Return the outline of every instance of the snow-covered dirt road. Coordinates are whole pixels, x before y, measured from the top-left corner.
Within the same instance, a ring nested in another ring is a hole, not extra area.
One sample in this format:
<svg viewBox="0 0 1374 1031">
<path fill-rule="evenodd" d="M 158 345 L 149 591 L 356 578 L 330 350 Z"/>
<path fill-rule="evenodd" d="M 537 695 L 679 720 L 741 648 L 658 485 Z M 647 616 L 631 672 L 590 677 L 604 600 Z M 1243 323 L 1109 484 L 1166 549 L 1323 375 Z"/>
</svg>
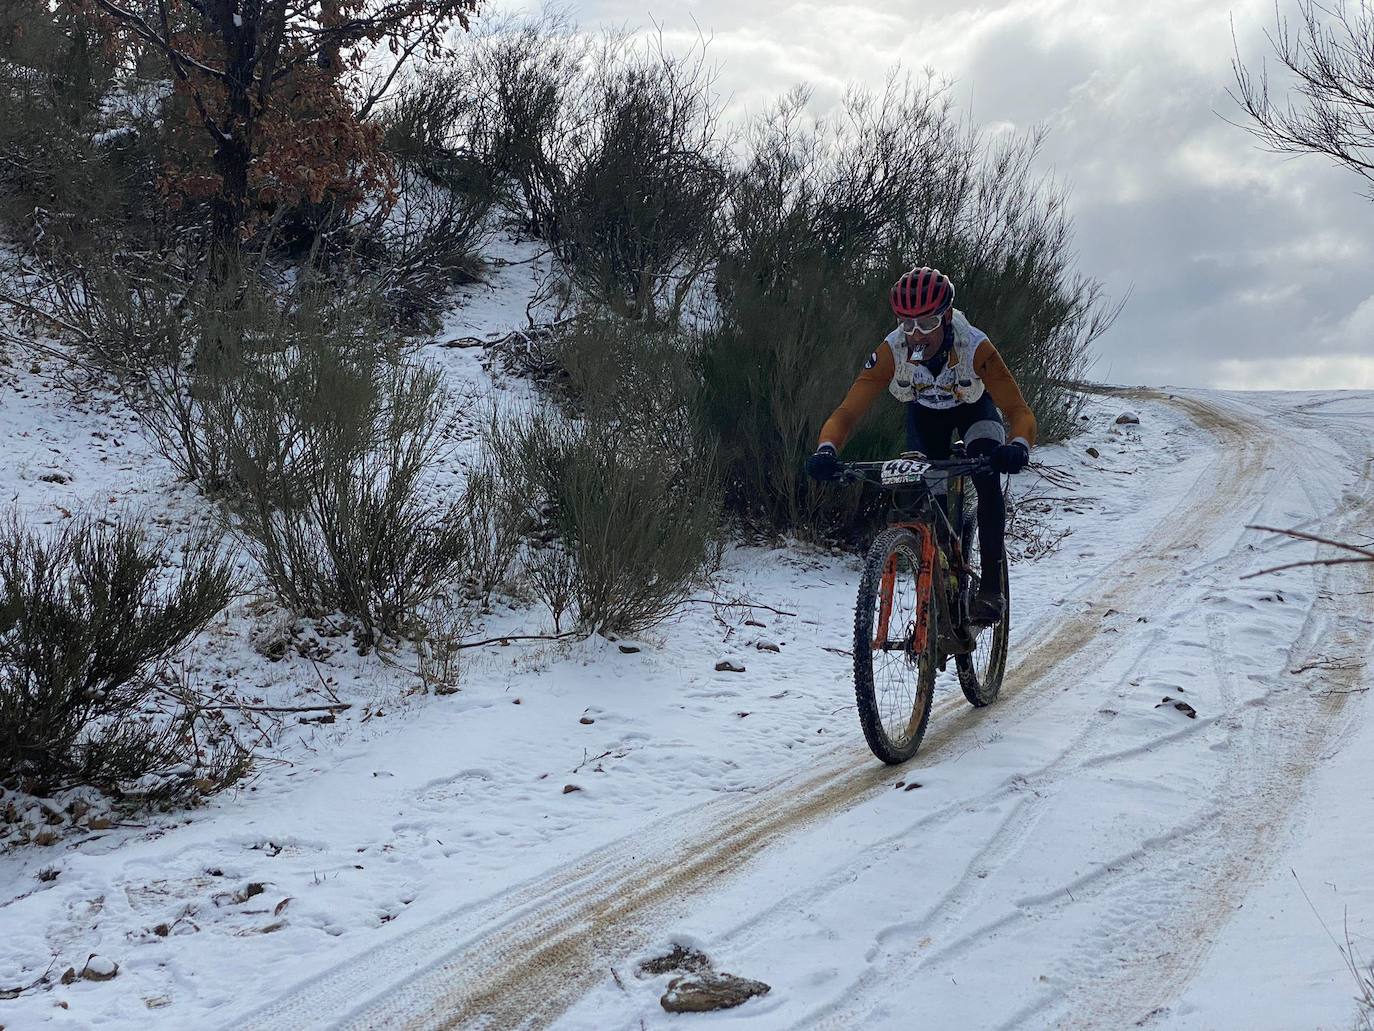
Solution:
<svg viewBox="0 0 1374 1031">
<path fill-rule="evenodd" d="M 701 1022 L 742 1021 L 756 1027 L 1309 1027 L 1350 1025 L 1355 985 L 1311 909 L 1284 904 L 1302 898 L 1299 879 L 1274 876 L 1289 854 L 1357 810 L 1331 783 L 1313 795 L 1308 776 L 1361 733 L 1374 609 L 1371 566 L 1309 567 L 1247 580 L 1245 574 L 1312 555 L 1314 547 L 1245 528 L 1255 523 L 1354 538 L 1374 526 L 1374 396 L 1133 393 L 1129 400 L 1160 420 L 1169 409 L 1185 414 L 1194 451 L 1156 471 L 1147 452 L 1130 474 L 1149 480 L 1149 497 L 1113 520 L 1076 562 L 1061 554 L 1013 582 L 1013 592 L 1052 594 L 1056 602 L 1016 638 L 1001 700 L 990 710 L 972 711 L 955 691 L 939 698 L 921 754 L 900 771 L 879 766 L 855 736 L 786 777 L 671 812 L 618 840 L 506 890 L 459 906 L 311 978 L 231 1026 L 652 1028 L 672 1021 L 657 1005 L 666 977 L 636 979 L 633 962 L 676 940 L 697 944 L 723 968 L 773 985 L 767 996 Z M 1352 928 L 1374 925 L 1374 863 L 1366 849 L 1341 861 Z M 1284 933 L 1236 940 L 1227 930 L 1250 900 L 1279 909 Z M 1309 870 L 1315 883 L 1336 872 Z"/>
</svg>

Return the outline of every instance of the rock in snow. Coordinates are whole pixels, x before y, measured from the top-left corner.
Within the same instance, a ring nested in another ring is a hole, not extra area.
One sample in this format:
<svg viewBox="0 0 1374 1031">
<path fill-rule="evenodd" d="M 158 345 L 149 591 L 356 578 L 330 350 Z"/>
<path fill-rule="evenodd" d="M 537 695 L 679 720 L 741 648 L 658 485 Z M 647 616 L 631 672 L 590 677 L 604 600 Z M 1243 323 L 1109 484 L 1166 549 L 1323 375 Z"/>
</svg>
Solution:
<svg viewBox="0 0 1374 1031">
<path fill-rule="evenodd" d="M 107 981 L 113 979 L 119 972 L 118 964 L 107 958 L 93 953 L 89 958 L 80 975 L 84 980 L 99 981 Z"/>
<path fill-rule="evenodd" d="M 1140 420 L 1139 416 L 1132 412 L 1128 411 L 1124 411 L 1117 417 L 1115 421 L 1117 425 L 1134 424 L 1139 424 Z"/>
<path fill-rule="evenodd" d="M 732 1008 L 754 997 L 763 995 L 771 991 L 771 987 L 765 983 L 725 973 L 707 972 L 674 979 L 660 1000 L 662 1007 L 669 1012 L 704 1012 Z"/>
</svg>

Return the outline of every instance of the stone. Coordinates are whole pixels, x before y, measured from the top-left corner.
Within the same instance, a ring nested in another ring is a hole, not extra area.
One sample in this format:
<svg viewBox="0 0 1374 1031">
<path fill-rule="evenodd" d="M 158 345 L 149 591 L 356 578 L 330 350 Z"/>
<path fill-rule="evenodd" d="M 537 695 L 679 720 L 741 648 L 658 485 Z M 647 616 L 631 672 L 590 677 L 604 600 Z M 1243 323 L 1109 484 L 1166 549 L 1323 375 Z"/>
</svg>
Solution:
<svg viewBox="0 0 1374 1031">
<path fill-rule="evenodd" d="M 1123 411 L 1115 420 L 1116 424 L 1121 425 L 1137 425 L 1141 422 L 1139 416 L 1132 412 L 1128 411 Z"/>
<path fill-rule="evenodd" d="M 636 968 L 636 975 L 641 978 L 671 973 L 704 973 L 712 971 L 712 962 L 706 954 L 690 946 L 674 943 L 673 947 L 668 953 L 641 961 Z"/>
<path fill-rule="evenodd" d="M 118 964 L 107 958 L 93 954 L 89 958 L 80 975 L 82 979 L 93 981 L 107 981 L 113 979 L 119 972 Z"/>
<path fill-rule="evenodd" d="M 693 1012 L 708 1012 L 736 1007 L 754 997 L 766 994 L 772 989 L 767 984 L 726 973 L 704 972 L 674 979 L 660 1000 L 663 1010 L 674 1013 Z"/>
<path fill-rule="evenodd" d="M 746 668 L 729 660 L 721 660 L 715 666 L 715 670 L 719 672 L 723 672 L 742 673 L 746 672 Z"/>
<path fill-rule="evenodd" d="M 1095 459 L 1100 458 L 1100 452 L 1096 448 L 1092 447 L 1088 447 L 1085 452 L 1091 457 Z"/>
<path fill-rule="evenodd" d="M 641 652 L 641 646 L 630 644 L 622 642 L 618 644 L 619 651 L 624 654 L 635 654 Z"/>
<path fill-rule="evenodd" d="M 755 643 L 755 648 L 760 651 L 775 653 L 780 653 L 781 650 L 779 645 L 771 641 L 761 639 Z"/>
</svg>

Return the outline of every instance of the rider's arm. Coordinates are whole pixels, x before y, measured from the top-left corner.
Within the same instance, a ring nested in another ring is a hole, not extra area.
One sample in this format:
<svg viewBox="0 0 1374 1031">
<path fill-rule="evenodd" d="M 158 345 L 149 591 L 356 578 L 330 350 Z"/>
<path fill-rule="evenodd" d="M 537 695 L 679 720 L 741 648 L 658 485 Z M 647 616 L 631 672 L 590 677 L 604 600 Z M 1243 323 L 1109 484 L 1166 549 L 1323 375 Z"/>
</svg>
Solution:
<svg viewBox="0 0 1374 1031">
<path fill-rule="evenodd" d="M 842 449 L 857 424 L 873 402 L 890 384 L 895 370 L 895 362 L 890 348 L 883 344 L 875 353 L 876 361 L 870 360 L 872 364 L 866 366 L 856 379 L 841 404 L 832 414 L 821 429 L 818 446 L 831 445 L 838 451 Z"/>
<path fill-rule="evenodd" d="M 1010 440 L 1020 440 L 1029 448 L 1036 440 L 1036 420 L 1019 387 L 996 348 L 989 340 L 983 339 L 974 354 L 974 369 L 994 402 L 1008 422 Z"/>
</svg>

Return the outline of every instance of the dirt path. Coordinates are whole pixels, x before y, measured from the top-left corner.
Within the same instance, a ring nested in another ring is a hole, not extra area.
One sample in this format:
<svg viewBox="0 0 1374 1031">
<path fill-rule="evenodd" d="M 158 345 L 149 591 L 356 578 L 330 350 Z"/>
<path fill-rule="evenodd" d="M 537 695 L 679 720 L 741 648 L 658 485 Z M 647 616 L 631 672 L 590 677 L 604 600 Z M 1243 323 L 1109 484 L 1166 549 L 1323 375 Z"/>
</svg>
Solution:
<svg viewBox="0 0 1374 1031">
<path fill-rule="evenodd" d="M 996 1027 L 1110 1028 L 1155 1025 L 1198 967 L 1222 927 L 1269 865 L 1277 841 L 1301 798 L 1306 776 L 1347 723 L 1347 701 L 1369 681 L 1374 570 L 1366 565 L 1323 569 L 1299 630 L 1288 645 L 1282 671 L 1302 679 L 1275 678 L 1262 695 L 1245 697 L 1233 667 L 1248 645 L 1228 639 L 1227 621 L 1202 605 L 1206 660 L 1222 687 L 1225 763 L 1200 812 L 1185 815 L 1167 831 L 1099 859 L 1087 874 L 1067 874 L 1053 889 L 1017 896 L 1014 882 L 1024 847 L 1036 825 L 1090 768 L 1100 774 L 1171 743 L 1160 738 L 1112 753 L 1093 746 L 1116 713 L 1101 709 L 1046 766 L 1021 778 L 1011 815 L 979 847 L 963 878 L 915 919 L 877 930 L 884 949 L 843 1000 L 825 1007 L 798 1026 L 824 1028 L 880 1026 L 888 986 L 931 970 L 979 970 L 1036 934 L 1041 942 L 1055 940 L 1054 927 L 1077 924 L 1081 938 L 1058 952 L 1046 945 L 1049 984 Z M 1241 426 L 1228 414 L 1190 403 L 1192 417 L 1224 434 L 1237 431 L 1221 458 L 1244 456 L 1240 474 L 1195 512 L 1216 527 L 1233 526 L 1276 477 L 1292 476 L 1304 450 L 1273 427 Z M 1109 596 L 1112 606 L 1133 612 L 1179 589 L 1191 573 L 1177 532 L 1134 568 L 1133 582 Z M 1319 530 L 1337 536 L 1374 521 L 1374 487 L 1367 474 L 1360 488 L 1320 519 Z M 1100 647 L 1078 647 L 1072 620 L 1055 633 L 1073 637 L 1054 665 L 1068 675 L 1106 665 L 1109 657 Z M 1207 567 L 1217 580 L 1234 581 L 1255 567 L 1255 556 L 1244 549 L 1233 549 Z M 990 806 L 999 798 L 968 798 L 969 807 Z M 1132 636 L 1152 648 L 1151 634 L 1143 629 Z M 1130 635 L 1122 635 L 1114 650 L 1129 647 Z M 1369 458 L 1352 453 L 1352 469 Z M 945 731 L 960 734 L 957 719 Z"/>
<path fill-rule="evenodd" d="M 894 772 L 875 763 L 861 745 L 837 751 L 823 767 L 749 795 L 713 802 L 587 857 L 574 867 L 504 896 L 447 914 L 408 938 L 365 953 L 257 1013 L 239 1027 L 330 1026 L 500 1029 L 549 1026 L 587 991 L 607 979 L 607 966 L 645 946 L 653 926 L 781 840 L 891 789 Z M 1227 544 L 1250 515 L 1274 470 L 1275 438 L 1252 414 L 1221 403 L 1174 398 L 1218 443 L 1202 481 L 1217 487 L 1180 499 L 1171 517 L 1118 567 L 1119 580 L 1094 586 L 1092 603 L 1066 615 L 1020 648 L 995 710 L 1011 721 L 1053 704 L 1059 676 L 1078 676 L 1149 644 L 1151 629 L 1104 635 L 1104 614 L 1145 610 L 1160 603 L 1194 575 L 1193 557 L 1220 548 L 1233 564 L 1242 560 Z M 1229 887 L 1210 904 L 1165 928 L 1171 978 L 1186 977 L 1208 935 L 1248 883 L 1245 856 L 1263 845 L 1266 829 L 1280 826 L 1304 773 L 1325 738 L 1323 727 L 1285 723 L 1286 715 L 1277 713 L 1255 732 L 1270 736 L 1273 747 L 1264 766 L 1237 764 L 1215 809 L 1221 822 L 1186 827 L 1155 850 L 1181 856 L 1206 840 Z M 920 955 L 901 946 L 907 928 L 893 926 L 888 953 L 878 957 L 843 1005 L 813 1015 L 816 1026 L 854 1027 L 888 976 L 987 942 L 1003 928 L 980 926 Z M 979 878 L 960 881 L 922 921 L 958 929 L 1038 818 L 1037 806 L 1027 801 L 982 848 Z M 1077 997 L 1035 1005 L 1025 1016 L 1100 1026 L 1108 1013 L 1149 1011 L 1161 993 L 1154 983 L 1096 977 Z M 931 766 L 967 743 L 980 717 L 957 696 L 939 700 L 918 762 Z M 1091 723 L 1045 768 L 1029 776 L 1044 787 L 1071 777 L 1085 764 L 1111 761 L 1093 751 Z M 1353 629 L 1314 605 L 1302 637 L 1292 646 L 1295 666 L 1333 632 L 1352 634 Z M 1126 855 L 1105 880 L 1078 885 L 1089 896 L 1124 878 L 1146 878 L 1156 864 Z M 1341 517 L 1367 516 L 1367 497 L 1351 502 Z M 1338 719 L 1341 695 L 1335 694 L 1318 722 Z M 936 822 L 970 801 L 963 799 L 924 818 Z M 762 935 L 770 918 L 765 912 L 751 931 Z M 1226 853 L 1240 843 L 1244 854 L 1228 863 Z M 1227 642 L 1216 639 L 1216 654 L 1224 655 Z"/>
</svg>

